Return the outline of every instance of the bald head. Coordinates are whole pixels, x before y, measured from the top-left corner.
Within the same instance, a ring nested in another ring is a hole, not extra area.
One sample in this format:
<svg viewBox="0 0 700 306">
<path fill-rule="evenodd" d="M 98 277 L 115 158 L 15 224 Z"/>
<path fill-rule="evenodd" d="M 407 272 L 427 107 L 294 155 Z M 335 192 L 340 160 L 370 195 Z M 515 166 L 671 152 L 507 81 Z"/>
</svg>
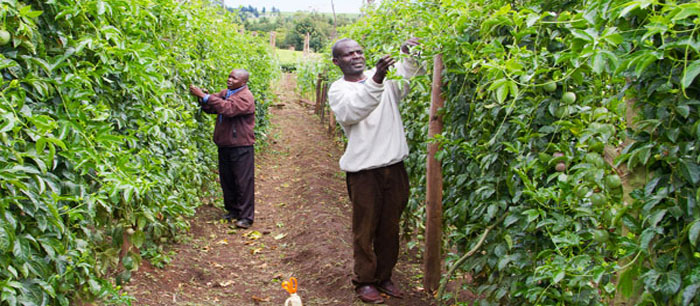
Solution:
<svg viewBox="0 0 700 306">
<path fill-rule="evenodd" d="M 346 80 L 363 79 L 363 74 L 366 63 L 362 47 L 354 40 L 346 38 L 339 40 L 333 45 L 332 49 L 333 59 L 332 58 L 333 63 L 339 67 L 343 73 Z"/>
<path fill-rule="evenodd" d="M 229 90 L 230 88 L 231 90 L 239 88 L 246 85 L 248 81 L 249 77 L 249 73 L 247 70 L 243 69 L 235 69 L 230 72 L 227 82 L 227 86 Z"/>
<path fill-rule="evenodd" d="M 232 71 L 242 80 L 244 80 L 244 82 L 247 82 L 249 78 L 249 73 L 247 70 L 243 69 L 236 69 Z"/>
<path fill-rule="evenodd" d="M 347 44 L 355 44 L 359 45 L 356 41 L 348 38 L 343 38 L 337 41 L 336 41 L 332 47 L 332 57 L 334 58 L 338 58 L 341 54 L 343 46 Z"/>
</svg>

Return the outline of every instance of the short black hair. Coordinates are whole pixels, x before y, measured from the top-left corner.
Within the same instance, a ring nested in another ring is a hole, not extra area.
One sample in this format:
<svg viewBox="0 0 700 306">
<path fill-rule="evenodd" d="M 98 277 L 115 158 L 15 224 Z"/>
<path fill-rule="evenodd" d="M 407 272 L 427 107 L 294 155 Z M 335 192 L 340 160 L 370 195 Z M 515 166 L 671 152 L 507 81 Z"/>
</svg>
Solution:
<svg viewBox="0 0 700 306">
<path fill-rule="evenodd" d="M 352 41 L 354 41 L 353 39 L 347 38 L 342 38 L 334 43 L 332 47 L 332 57 L 334 58 L 338 58 L 338 56 L 340 56 L 338 48 L 340 44 Z"/>
</svg>

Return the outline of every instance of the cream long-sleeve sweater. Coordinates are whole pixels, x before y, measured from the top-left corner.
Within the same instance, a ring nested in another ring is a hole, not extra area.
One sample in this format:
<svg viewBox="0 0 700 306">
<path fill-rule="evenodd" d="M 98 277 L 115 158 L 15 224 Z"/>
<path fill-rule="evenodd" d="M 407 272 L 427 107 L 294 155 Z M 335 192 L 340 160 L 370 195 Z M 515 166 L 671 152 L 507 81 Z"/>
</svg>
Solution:
<svg viewBox="0 0 700 306">
<path fill-rule="evenodd" d="M 329 89 L 329 104 L 346 135 L 348 140 L 347 148 L 340 160 L 340 169 L 349 172 L 354 172 L 391 165 L 399 162 L 406 158 L 409 152 L 399 109 L 399 102 L 409 93 L 409 79 L 414 76 L 425 73 L 424 69 L 417 64 L 415 60 L 407 57 L 397 65 L 397 74 L 404 78 L 400 80 L 385 80 L 381 85 L 372 80 L 375 69 L 364 72 L 366 79 L 360 82 L 349 82 L 342 78 L 334 82 Z"/>
</svg>

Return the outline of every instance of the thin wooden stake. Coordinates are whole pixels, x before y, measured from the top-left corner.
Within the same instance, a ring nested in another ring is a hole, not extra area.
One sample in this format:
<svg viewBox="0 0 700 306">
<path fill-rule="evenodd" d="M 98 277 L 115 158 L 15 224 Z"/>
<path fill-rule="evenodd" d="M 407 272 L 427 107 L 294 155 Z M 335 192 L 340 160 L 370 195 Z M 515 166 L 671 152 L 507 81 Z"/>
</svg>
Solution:
<svg viewBox="0 0 700 306">
<path fill-rule="evenodd" d="M 323 77 L 322 79 L 322 74 L 319 73 L 318 76 L 316 83 L 316 89 L 315 87 L 316 93 L 316 104 L 314 110 L 315 114 L 320 114 L 321 98 L 321 88 Z"/>
<path fill-rule="evenodd" d="M 424 259 L 424 274 L 423 285 L 426 290 L 433 292 L 438 288 L 440 282 L 442 261 L 441 254 L 442 218 L 442 189 L 443 185 L 441 169 L 441 164 L 435 157 L 439 148 L 438 144 L 434 142 L 429 142 L 428 147 L 427 167 L 426 182 L 426 227 Z M 429 138 L 442 133 L 443 125 L 442 119 L 438 112 L 444 105 L 445 100 L 441 92 L 442 80 L 443 63 L 441 54 L 434 56 L 434 65 L 430 113 L 429 126 Z"/>
<path fill-rule="evenodd" d="M 320 109 L 321 115 L 321 121 L 322 123 L 325 119 L 326 109 L 325 103 L 326 104 L 327 97 L 329 86 L 330 85 L 326 83 L 328 82 L 322 82 L 322 88 Z"/>
</svg>

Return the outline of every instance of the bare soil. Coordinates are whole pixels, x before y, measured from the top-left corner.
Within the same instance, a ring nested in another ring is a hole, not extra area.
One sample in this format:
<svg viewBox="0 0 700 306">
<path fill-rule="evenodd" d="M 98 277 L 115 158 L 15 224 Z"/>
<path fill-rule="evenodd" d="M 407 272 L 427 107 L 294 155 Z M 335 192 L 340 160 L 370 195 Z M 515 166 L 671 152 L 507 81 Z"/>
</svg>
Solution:
<svg viewBox="0 0 700 306">
<path fill-rule="evenodd" d="M 155 268 L 144 260 L 123 290 L 136 298 L 133 305 L 282 305 L 289 295 L 280 284 L 292 276 L 298 279 L 298 293 L 305 305 L 363 305 L 355 296 L 351 282 L 352 270 L 352 255 L 350 223 L 351 210 L 345 187 L 345 175 L 338 167 L 338 161 L 342 153 L 342 144 L 334 140 L 328 133 L 327 124 L 322 124 L 311 108 L 294 94 L 294 75 L 286 75 L 279 85 L 278 102 L 271 109 L 273 130 L 270 136 L 270 145 L 256 155 L 256 221 L 250 229 L 242 230 L 222 221 L 223 209 L 209 204 L 200 206 L 195 216 L 190 220 L 191 228 L 181 243 L 168 246 L 173 253 L 171 262 L 163 269 Z M 393 279 L 408 295 L 403 299 L 387 298 L 386 305 L 435 305 L 434 299 L 421 288 L 421 260 L 403 248 Z"/>
</svg>

